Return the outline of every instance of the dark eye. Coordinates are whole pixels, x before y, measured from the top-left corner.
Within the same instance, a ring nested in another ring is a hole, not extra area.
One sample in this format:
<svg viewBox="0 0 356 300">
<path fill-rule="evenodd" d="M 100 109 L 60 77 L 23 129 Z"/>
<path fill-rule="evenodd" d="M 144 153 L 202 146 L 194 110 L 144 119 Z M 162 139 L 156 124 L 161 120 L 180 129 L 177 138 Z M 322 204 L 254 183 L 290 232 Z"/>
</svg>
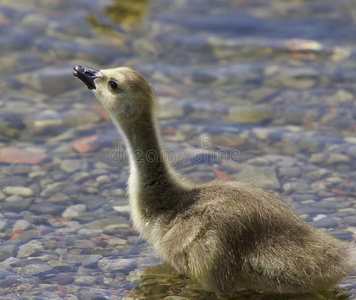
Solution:
<svg viewBox="0 0 356 300">
<path fill-rule="evenodd" d="M 119 88 L 118 84 L 114 81 L 109 81 L 109 83 L 108 83 L 111 89 L 114 90 L 118 90 Z"/>
</svg>

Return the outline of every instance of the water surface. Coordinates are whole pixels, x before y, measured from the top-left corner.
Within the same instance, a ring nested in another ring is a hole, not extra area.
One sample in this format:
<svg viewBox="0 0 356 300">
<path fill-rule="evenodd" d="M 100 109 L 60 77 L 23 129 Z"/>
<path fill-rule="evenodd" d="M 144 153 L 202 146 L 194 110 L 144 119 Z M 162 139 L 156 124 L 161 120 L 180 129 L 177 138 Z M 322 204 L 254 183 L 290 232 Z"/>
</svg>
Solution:
<svg viewBox="0 0 356 300">
<path fill-rule="evenodd" d="M 127 154 L 123 142 L 105 112 L 84 85 L 72 76 L 72 66 L 79 64 L 99 69 L 120 66 L 129 66 L 143 73 L 155 88 L 160 104 L 159 116 L 164 141 L 175 166 L 192 182 L 200 183 L 217 178 L 249 180 L 280 196 L 307 221 L 324 231 L 343 240 L 355 240 L 356 230 L 356 109 L 355 100 L 356 56 L 356 1 L 299 0 L 243 1 L 199 0 L 194 2 L 173 0 L 139 1 L 76 1 L 54 0 L 13 1 L 3 0 L 0 9 L 0 86 L 2 93 L 0 101 L 0 240 L 0 293 L 3 299 L 23 298 L 108 299 L 161 298 L 178 299 L 214 299 L 214 295 L 204 292 L 185 279 L 164 270 L 145 268 L 160 263 L 148 245 L 139 239 L 129 219 L 129 209 L 125 191 L 128 174 Z M 356 299 L 355 273 L 340 283 L 340 290 L 318 295 L 315 299 Z M 269 299 L 266 295 L 241 292 L 236 299 Z"/>
</svg>

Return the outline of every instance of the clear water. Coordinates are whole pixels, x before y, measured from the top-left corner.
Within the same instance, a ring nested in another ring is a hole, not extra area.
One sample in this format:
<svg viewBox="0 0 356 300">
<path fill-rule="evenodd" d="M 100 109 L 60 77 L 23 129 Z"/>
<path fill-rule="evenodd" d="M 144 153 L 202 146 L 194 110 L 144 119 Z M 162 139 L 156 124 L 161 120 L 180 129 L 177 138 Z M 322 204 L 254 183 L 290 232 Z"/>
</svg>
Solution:
<svg viewBox="0 0 356 300">
<path fill-rule="evenodd" d="M 160 100 L 160 119 L 165 145 L 171 151 L 174 164 L 192 182 L 205 182 L 217 177 L 250 180 L 278 194 L 309 222 L 341 239 L 355 240 L 356 227 L 356 106 L 355 102 L 356 60 L 356 2 L 351 0 L 238 1 L 204 0 L 192 1 L 166 0 L 76 1 L 54 0 L 12 1 L 2 0 L 0 8 L 0 86 L 2 93 L 0 100 L 0 148 L 7 150 L 0 153 L 1 217 L 1 296 L 71 297 L 100 294 L 104 298 L 182 296 L 182 283 L 173 280 L 167 285 L 160 276 L 150 290 L 140 287 L 138 276 L 147 266 L 159 263 L 148 246 L 139 240 L 129 221 L 125 191 L 128 169 L 122 140 L 90 92 L 72 76 L 72 66 L 79 64 L 99 69 L 120 66 L 130 66 L 143 73 L 153 85 Z M 340 284 L 341 289 L 351 299 L 356 296 L 355 276 L 351 275 Z M 109 271 L 100 262 L 103 258 L 110 260 L 127 260 L 128 267 Z M 32 241 L 40 244 L 39 249 L 29 254 L 19 254 L 21 247 Z M 24 269 L 29 262 L 51 266 L 47 273 Z M 80 260 L 86 255 L 100 255 L 99 263 L 85 264 Z M 90 138 L 90 145 L 79 153 L 75 147 L 82 138 Z M 15 186 L 27 187 L 34 193 L 24 195 L 7 188 Z M 209 297 L 202 292 L 190 289 L 190 298 Z M 67 208 L 75 206 L 80 210 L 74 217 L 64 213 Z M 61 275 L 71 277 L 74 281 L 58 283 Z M 120 224 L 122 231 L 116 231 L 106 226 Z M 242 299 L 264 296 L 241 295 Z M 55 266 L 55 260 L 62 262 L 64 266 Z M 14 249 L 9 255 L 4 246 Z"/>
</svg>

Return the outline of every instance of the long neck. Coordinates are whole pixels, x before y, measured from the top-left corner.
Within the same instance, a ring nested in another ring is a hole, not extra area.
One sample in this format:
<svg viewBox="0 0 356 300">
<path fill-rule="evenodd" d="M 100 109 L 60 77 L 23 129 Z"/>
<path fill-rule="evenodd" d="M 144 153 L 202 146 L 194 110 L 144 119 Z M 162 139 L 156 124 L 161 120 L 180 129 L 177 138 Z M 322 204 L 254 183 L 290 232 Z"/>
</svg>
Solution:
<svg viewBox="0 0 356 300">
<path fill-rule="evenodd" d="M 131 175 L 136 176 L 136 188 L 146 188 L 150 186 L 165 185 L 173 184 L 174 178 L 173 172 L 170 168 L 170 165 L 164 153 L 159 132 L 158 127 L 153 117 L 146 116 L 138 121 L 134 120 L 123 124 L 116 124 L 123 133 L 128 150 L 130 161 Z"/>
<path fill-rule="evenodd" d="M 113 118 L 119 130 L 123 134 L 129 154 L 130 162 L 130 175 L 128 183 L 128 190 L 131 207 L 131 216 L 136 228 L 154 244 L 154 240 L 150 240 L 150 228 L 149 224 L 154 224 L 153 220 L 161 218 L 164 211 L 165 218 L 173 218 L 178 211 L 181 204 L 180 197 L 191 186 L 183 182 L 180 177 L 171 169 L 168 161 L 163 152 L 158 127 L 153 117 L 145 116 L 147 117 L 128 122 L 119 123 L 117 118 Z"/>
</svg>

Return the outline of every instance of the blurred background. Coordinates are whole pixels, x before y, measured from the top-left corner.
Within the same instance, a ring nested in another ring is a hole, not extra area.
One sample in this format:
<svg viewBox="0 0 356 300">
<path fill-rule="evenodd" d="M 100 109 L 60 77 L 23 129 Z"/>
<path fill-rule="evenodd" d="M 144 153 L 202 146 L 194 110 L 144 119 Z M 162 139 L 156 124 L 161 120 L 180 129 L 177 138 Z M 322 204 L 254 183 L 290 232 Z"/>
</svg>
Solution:
<svg viewBox="0 0 356 300">
<path fill-rule="evenodd" d="M 128 176 L 128 162 L 123 142 L 106 113 L 88 89 L 72 75 L 72 68 L 78 64 L 99 69 L 128 66 L 144 74 L 156 90 L 160 105 L 159 115 L 165 147 L 173 154 L 173 164 L 190 182 L 201 183 L 218 178 L 226 180 L 248 180 L 277 194 L 308 222 L 340 239 L 353 240 L 356 235 L 356 85 L 356 1 L 352 0 L 195 0 L 97 0 L 39 0 L 19 1 L 1 0 L 0 8 L 0 298 L 6 299 L 215 299 L 215 295 L 205 292 L 164 266 L 152 267 L 161 263 L 146 243 L 139 238 L 129 219 L 129 208 L 125 190 Z M 342 281 L 338 289 L 309 298 L 296 297 L 292 299 L 356 299 L 355 273 Z M 275 299 L 261 293 L 240 292 L 235 299 Z"/>
</svg>

